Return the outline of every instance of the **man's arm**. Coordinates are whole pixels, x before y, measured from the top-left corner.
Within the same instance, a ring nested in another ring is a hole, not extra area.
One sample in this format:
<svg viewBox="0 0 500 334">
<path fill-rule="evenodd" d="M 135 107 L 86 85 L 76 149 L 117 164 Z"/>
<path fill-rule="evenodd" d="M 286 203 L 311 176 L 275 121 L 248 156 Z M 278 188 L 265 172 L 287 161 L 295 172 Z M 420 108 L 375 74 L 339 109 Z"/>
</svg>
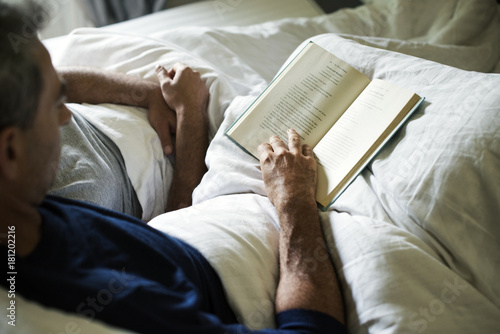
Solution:
<svg viewBox="0 0 500 334">
<path fill-rule="evenodd" d="M 200 182 L 207 169 L 205 163 L 205 156 L 208 146 L 208 121 L 207 108 L 209 96 L 209 92 L 201 78 L 200 73 L 192 70 L 184 65 L 177 63 L 168 71 L 161 66 L 157 67 L 156 72 L 159 79 L 164 98 L 169 107 L 175 111 L 177 116 L 177 121 L 175 150 L 176 154 L 173 180 L 167 204 L 167 212 L 192 205 L 192 193 L 194 189 Z"/>
<path fill-rule="evenodd" d="M 260 163 L 267 195 L 276 208 L 280 221 L 281 229 L 279 245 L 280 267 L 280 278 L 276 298 L 276 313 L 293 309 L 308 309 L 322 312 L 332 316 L 344 324 L 344 317 L 343 304 L 336 274 L 328 253 L 321 227 L 315 200 L 316 178 L 316 162 L 311 148 L 306 145 L 302 146 L 299 135 L 293 130 L 289 130 L 289 148 L 276 136 L 272 137 L 269 143 L 262 144 L 259 148 Z"/>
<path fill-rule="evenodd" d="M 88 103 L 92 104 L 111 103 L 142 107 L 149 109 L 148 118 L 152 126 L 159 136 L 166 155 L 173 153 L 173 147 L 171 133 L 175 133 L 176 127 L 176 121 L 175 114 L 167 105 L 163 97 L 159 84 L 136 77 L 131 76 L 120 73 L 89 68 L 72 67 L 58 68 L 59 73 L 67 85 L 67 90 L 66 94 L 69 103 Z"/>
</svg>

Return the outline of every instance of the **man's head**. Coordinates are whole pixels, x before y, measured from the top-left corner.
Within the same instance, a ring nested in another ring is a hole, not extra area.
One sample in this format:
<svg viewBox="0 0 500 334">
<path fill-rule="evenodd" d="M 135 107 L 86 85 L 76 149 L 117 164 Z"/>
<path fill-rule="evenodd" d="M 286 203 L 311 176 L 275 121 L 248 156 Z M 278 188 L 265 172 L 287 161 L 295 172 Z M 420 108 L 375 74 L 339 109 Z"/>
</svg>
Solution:
<svg viewBox="0 0 500 334">
<path fill-rule="evenodd" d="M 64 105 L 64 88 L 51 62 L 49 54 L 37 37 L 35 24 L 29 19 L 37 15 L 32 11 L 23 11 L 0 2 L 0 87 L 0 157 L 0 181 L 2 196 L 14 196 L 23 201 L 35 204 L 40 202 L 54 179 L 60 152 L 59 127 L 69 121 L 71 115 Z"/>
<path fill-rule="evenodd" d="M 8 126 L 16 125 L 26 129 L 33 121 L 41 89 L 42 81 L 39 65 L 33 55 L 33 49 L 35 48 L 37 40 L 36 34 L 33 30 L 39 28 L 33 25 L 27 30 L 25 20 L 32 14 L 28 9 L 21 10 L 21 8 L 10 6 L 0 1 L 0 65 L 0 83 L 2 87 L 0 91 L 0 130 Z"/>
</svg>

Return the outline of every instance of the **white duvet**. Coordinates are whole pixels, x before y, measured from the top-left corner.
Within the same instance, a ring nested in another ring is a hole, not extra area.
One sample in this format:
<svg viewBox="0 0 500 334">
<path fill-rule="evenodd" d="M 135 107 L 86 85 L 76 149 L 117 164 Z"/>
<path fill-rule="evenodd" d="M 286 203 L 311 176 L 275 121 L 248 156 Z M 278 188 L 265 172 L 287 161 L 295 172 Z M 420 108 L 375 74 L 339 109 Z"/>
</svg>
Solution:
<svg viewBox="0 0 500 334">
<path fill-rule="evenodd" d="M 155 217 L 150 224 L 195 246 L 205 255 L 220 275 L 230 302 L 241 321 L 253 328 L 273 326 L 273 299 L 278 278 L 277 255 L 278 222 L 274 209 L 266 198 L 257 162 L 224 136 L 224 132 L 266 86 L 283 64 L 302 42 L 312 39 L 371 78 L 382 78 L 414 91 L 426 98 L 425 103 L 364 171 L 321 218 L 332 259 L 339 273 L 346 309 L 349 333 L 491 333 L 500 332 L 500 210 L 500 74 L 487 73 L 500 70 L 500 14 L 494 0 L 380 1 L 358 8 L 312 19 L 283 20 L 250 27 L 213 29 L 178 29 L 143 37 L 91 30 L 80 30 L 72 35 L 62 53 L 54 56 L 55 65 L 89 65 L 125 72 L 154 80 L 154 66 L 159 63 L 168 66 L 179 60 L 200 71 L 210 89 L 211 142 L 206 159 L 209 170 L 195 191 L 193 207 L 160 216 L 168 190 L 171 166 L 162 154 L 158 139 L 145 122 L 144 114 L 139 109 L 102 105 L 100 113 L 92 112 L 93 107 L 75 105 L 115 140 L 123 153 L 130 176 L 145 211 L 145 220 Z M 30 304 L 31 312 L 26 324 L 45 318 L 52 312 Z"/>
</svg>

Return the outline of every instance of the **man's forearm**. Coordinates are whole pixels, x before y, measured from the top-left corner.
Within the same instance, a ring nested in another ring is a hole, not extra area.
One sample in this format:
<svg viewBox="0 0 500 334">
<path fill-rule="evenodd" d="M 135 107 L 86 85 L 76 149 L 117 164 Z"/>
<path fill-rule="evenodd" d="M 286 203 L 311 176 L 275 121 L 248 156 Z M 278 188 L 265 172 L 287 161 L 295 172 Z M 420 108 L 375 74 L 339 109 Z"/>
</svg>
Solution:
<svg viewBox="0 0 500 334">
<path fill-rule="evenodd" d="M 160 92 L 159 84 L 136 77 L 130 76 L 120 73 L 87 68 L 73 67 L 58 68 L 58 72 L 67 84 L 67 94 L 68 102 L 73 103 L 88 103 L 92 104 L 109 103 L 122 104 L 147 108 L 150 97 L 153 91 Z"/>
<path fill-rule="evenodd" d="M 302 145 L 300 135 L 294 130 L 289 128 L 287 145 L 277 136 L 272 136 L 268 143 L 264 143 L 259 146 L 259 157 L 266 193 L 276 208 L 281 227 L 279 247 L 280 269 L 280 277 L 276 297 L 276 311 L 280 312 L 295 309 L 305 309 L 319 311 L 334 317 L 340 322 L 344 323 L 343 304 L 336 274 L 332 263 L 329 257 L 320 222 L 315 198 L 317 179 L 317 165 L 312 148 L 308 145 Z"/>
<path fill-rule="evenodd" d="M 280 253 L 280 279 L 276 299 L 276 308 L 277 312 L 293 309 L 309 309 L 319 311 L 331 315 L 344 324 L 344 317 L 342 299 L 336 274 L 327 251 L 327 248 L 322 231 L 315 201 L 313 199 L 308 202 L 290 203 L 287 207 L 277 208 L 281 226 L 279 249 Z"/>
<path fill-rule="evenodd" d="M 157 66 L 156 73 L 159 79 L 163 96 L 169 107 L 175 111 L 177 115 L 176 138 L 176 154 L 173 180 L 169 195 L 167 206 L 167 211 L 175 210 L 192 205 L 192 192 L 199 183 L 207 169 L 204 160 L 208 145 L 208 120 L 207 109 L 209 97 L 209 92 L 203 80 L 200 73 L 180 63 L 176 63 L 167 71 L 163 66 Z"/>
<path fill-rule="evenodd" d="M 73 67 L 67 67 L 58 69 L 59 74 L 66 83 L 66 94 L 68 102 L 73 103 L 86 103 L 93 104 L 110 103 L 141 107 L 148 109 L 147 116 L 150 123 L 159 136 L 162 147 L 165 154 L 170 155 L 173 150 L 171 132 L 175 130 L 175 114 L 167 105 L 165 101 L 159 84 L 135 77 L 120 73 L 89 68 Z"/>
<path fill-rule="evenodd" d="M 187 119 L 182 116 L 178 117 L 176 136 L 176 153 L 174 174 L 167 205 L 167 211 L 171 211 L 192 205 L 192 193 L 195 188 L 200 182 L 207 169 L 204 160 L 208 145 L 208 120 L 205 111 L 199 113 L 201 117 Z M 180 115 L 184 115 L 181 111 Z"/>
</svg>

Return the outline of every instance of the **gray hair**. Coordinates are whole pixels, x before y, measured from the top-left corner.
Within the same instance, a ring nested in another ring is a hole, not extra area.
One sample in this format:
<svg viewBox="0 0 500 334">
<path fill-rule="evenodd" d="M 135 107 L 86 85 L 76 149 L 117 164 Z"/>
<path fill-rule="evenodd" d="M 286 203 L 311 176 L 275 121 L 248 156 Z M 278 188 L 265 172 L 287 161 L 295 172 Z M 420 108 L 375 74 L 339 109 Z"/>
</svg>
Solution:
<svg viewBox="0 0 500 334">
<path fill-rule="evenodd" d="M 9 5 L 0 0 L 0 131 L 7 127 L 14 126 L 27 130 L 34 122 L 43 85 L 41 70 L 33 50 L 38 40 L 37 32 L 43 21 L 38 20 L 41 7 L 32 2 L 25 6 L 21 7 Z"/>
</svg>

